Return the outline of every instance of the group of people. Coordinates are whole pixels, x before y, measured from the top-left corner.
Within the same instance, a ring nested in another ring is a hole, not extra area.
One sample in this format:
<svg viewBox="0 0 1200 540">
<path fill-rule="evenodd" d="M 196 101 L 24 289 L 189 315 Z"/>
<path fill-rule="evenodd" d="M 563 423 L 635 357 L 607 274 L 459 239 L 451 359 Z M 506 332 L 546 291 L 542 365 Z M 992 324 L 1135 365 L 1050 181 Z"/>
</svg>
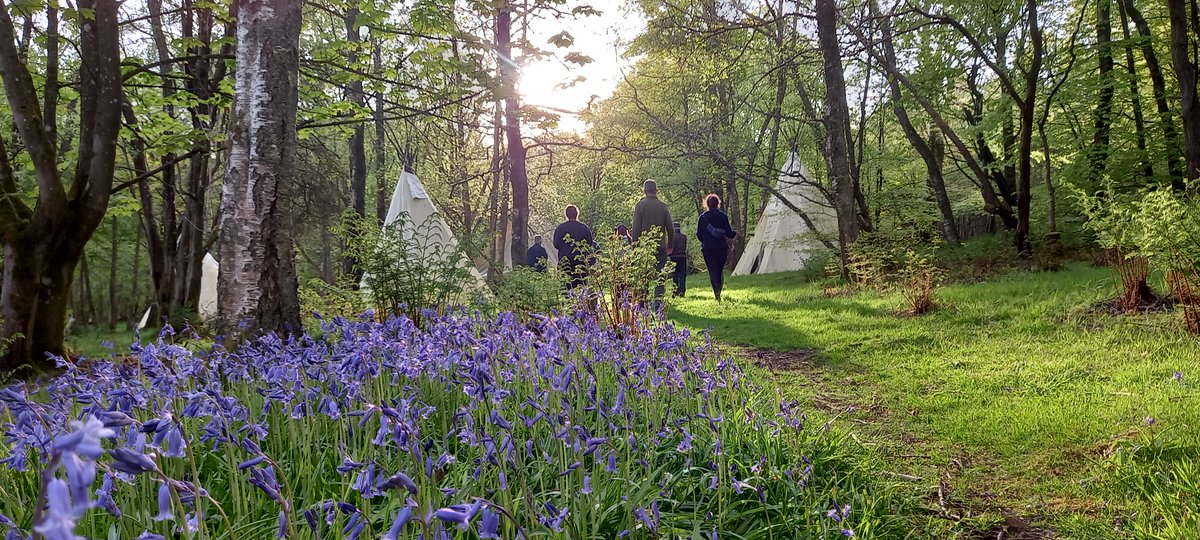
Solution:
<svg viewBox="0 0 1200 540">
<path fill-rule="evenodd" d="M 614 232 L 627 244 L 637 242 L 640 237 L 656 229 L 662 232 L 657 258 L 660 270 L 669 260 L 675 264 L 673 276 L 675 294 L 682 296 L 685 292 L 688 269 L 688 237 L 682 232 L 679 222 L 673 220 L 668 206 L 658 198 L 658 185 L 653 180 L 643 183 L 644 196 L 634 207 L 632 229 L 619 225 Z M 721 209 L 721 198 L 714 193 L 704 198 L 705 211 L 699 218 L 696 234 L 708 272 L 715 299 L 720 302 L 723 287 L 724 267 L 727 262 L 730 248 L 729 243 L 738 233 L 731 225 L 727 216 Z M 566 220 L 556 228 L 551 242 L 559 257 L 559 269 L 569 277 L 568 286 L 573 289 L 582 286 L 586 278 L 590 255 L 586 251 L 596 245 L 592 230 L 580 220 L 577 206 L 569 205 L 564 212 Z M 540 272 L 548 269 L 549 257 L 541 236 L 535 236 L 533 244 L 527 252 L 527 264 Z M 661 298 L 664 293 L 663 285 L 657 285 L 654 292 L 656 298 Z"/>
</svg>

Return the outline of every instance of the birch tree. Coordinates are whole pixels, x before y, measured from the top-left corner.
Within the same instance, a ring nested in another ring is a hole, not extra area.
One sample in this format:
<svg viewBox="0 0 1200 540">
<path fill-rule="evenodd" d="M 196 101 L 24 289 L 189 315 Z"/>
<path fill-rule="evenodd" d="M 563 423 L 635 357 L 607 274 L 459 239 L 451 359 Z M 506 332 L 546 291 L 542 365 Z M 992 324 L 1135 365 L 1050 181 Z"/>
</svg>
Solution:
<svg viewBox="0 0 1200 540">
<path fill-rule="evenodd" d="M 297 275 L 287 205 L 295 173 L 294 164 L 296 151 L 299 53 L 302 2 L 298 0 L 249 0 L 241 4 L 237 18 L 236 77 L 229 157 L 222 198 L 220 233 L 221 270 L 218 287 L 218 313 L 220 329 L 231 337 L 245 332 L 294 331 L 300 328 Z"/>
</svg>

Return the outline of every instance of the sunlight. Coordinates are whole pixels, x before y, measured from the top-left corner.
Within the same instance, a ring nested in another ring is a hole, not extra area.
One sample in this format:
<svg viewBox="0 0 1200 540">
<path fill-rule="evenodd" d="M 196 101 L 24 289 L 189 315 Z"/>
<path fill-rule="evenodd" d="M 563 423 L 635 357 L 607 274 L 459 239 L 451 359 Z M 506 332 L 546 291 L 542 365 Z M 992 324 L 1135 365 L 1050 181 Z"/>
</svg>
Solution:
<svg viewBox="0 0 1200 540">
<path fill-rule="evenodd" d="M 578 113 L 585 109 L 593 99 L 600 99 L 612 93 L 612 85 L 605 80 L 588 78 L 589 66 L 573 69 L 569 69 L 560 62 L 552 60 L 546 60 L 533 63 L 523 68 L 519 88 L 523 104 L 537 107 L 560 116 L 559 128 L 580 133 L 586 130 L 586 125 L 578 119 Z"/>
</svg>

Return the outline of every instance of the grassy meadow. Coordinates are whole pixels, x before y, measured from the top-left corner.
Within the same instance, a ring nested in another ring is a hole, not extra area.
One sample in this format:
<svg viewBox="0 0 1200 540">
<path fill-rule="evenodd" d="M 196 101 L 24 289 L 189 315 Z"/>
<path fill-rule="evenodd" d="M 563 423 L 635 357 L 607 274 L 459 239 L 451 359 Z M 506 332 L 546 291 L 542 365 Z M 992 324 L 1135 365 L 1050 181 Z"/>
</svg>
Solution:
<svg viewBox="0 0 1200 540">
<path fill-rule="evenodd" d="M 827 412 L 833 423 L 884 459 L 885 475 L 902 480 L 927 503 L 927 512 L 912 515 L 913 526 L 934 538 L 1056 533 L 1060 538 L 1200 538 L 1200 522 L 1194 488 L 1200 483 L 1200 342 L 1182 333 L 1178 313 L 1125 316 L 1098 313 L 1090 307 L 1115 295 L 1109 270 L 1078 263 L 1065 271 L 1011 274 L 980 282 L 949 285 L 937 290 L 938 310 L 921 317 L 903 316 L 901 295 L 828 291 L 793 274 L 744 277 L 728 281 L 723 304 L 713 302 L 704 276 L 693 276 L 687 296 L 673 304 L 671 318 L 697 329 L 709 329 L 717 340 L 742 349 L 742 355 L 769 367 L 785 396 L 800 400 L 804 407 Z"/>
</svg>

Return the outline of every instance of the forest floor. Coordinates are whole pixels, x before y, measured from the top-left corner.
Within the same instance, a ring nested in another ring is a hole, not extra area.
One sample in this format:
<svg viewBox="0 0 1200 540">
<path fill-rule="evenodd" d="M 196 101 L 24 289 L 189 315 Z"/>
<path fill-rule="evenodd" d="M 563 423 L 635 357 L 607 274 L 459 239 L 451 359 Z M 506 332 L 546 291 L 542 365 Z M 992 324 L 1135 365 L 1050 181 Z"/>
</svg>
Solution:
<svg viewBox="0 0 1200 540">
<path fill-rule="evenodd" d="M 1200 341 L 1184 335 L 1177 312 L 1115 317 L 1095 307 L 1115 294 L 1109 270 L 1078 264 L 1060 272 L 1012 273 L 981 282 L 947 285 L 936 292 L 939 310 L 917 318 L 900 314 L 904 300 L 899 295 L 869 293 L 834 295 L 789 273 L 729 280 L 723 304 L 713 302 L 704 276 L 693 276 L 688 295 L 673 305 L 671 318 L 690 327 L 707 330 L 768 371 L 785 393 L 831 421 L 880 458 L 881 474 L 924 499 L 927 513 L 911 517 L 916 538 L 1200 538 L 1200 510 L 1193 490 L 1200 486 Z"/>
</svg>

